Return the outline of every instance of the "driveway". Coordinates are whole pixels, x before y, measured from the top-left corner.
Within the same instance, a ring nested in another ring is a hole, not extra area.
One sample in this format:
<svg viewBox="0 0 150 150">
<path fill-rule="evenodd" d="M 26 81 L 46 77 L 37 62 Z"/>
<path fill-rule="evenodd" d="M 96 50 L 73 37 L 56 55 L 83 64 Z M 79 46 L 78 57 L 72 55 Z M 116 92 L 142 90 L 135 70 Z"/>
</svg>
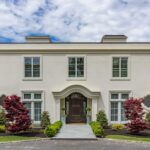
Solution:
<svg viewBox="0 0 150 150">
<path fill-rule="evenodd" d="M 87 141 L 81 140 L 80 141 L 74 140 L 75 141 L 71 140 L 45 140 L 41 141 L 25 142 L 16 143 L 0 144 L 0 150 L 149 150 L 150 148 L 150 143 L 144 143 L 126 142 L 121 142 L 104 139 L 101 139 L 96 141 L 85 140 Z"/>
</svg>

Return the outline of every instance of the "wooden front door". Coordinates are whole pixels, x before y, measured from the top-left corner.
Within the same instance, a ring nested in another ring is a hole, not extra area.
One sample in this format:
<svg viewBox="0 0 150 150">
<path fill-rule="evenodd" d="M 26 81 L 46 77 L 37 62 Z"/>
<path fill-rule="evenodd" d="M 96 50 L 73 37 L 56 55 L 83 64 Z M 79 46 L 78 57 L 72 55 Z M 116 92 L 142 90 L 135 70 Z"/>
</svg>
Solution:
<svg viewBox="0 0 150 150">
<path fill-rule="evenodd" d="M 82 95 L 83 94 L 78 93 L 74 93 L 70 95 L 66 98 L 66 106 L 68 113 L 67 111 L 67 115 L 66 122 L 69 123 L 86 123 L 86 113 L 85 109 L 86 111 L 87 102 L 87 98 Z"/>
</svg>

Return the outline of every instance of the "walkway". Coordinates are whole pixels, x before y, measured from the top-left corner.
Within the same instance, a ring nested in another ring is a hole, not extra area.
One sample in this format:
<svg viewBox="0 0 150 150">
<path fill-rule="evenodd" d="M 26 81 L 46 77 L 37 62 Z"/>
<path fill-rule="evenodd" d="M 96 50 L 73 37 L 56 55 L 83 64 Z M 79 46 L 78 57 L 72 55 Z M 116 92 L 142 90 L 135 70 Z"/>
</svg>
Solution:
<svg viewBox="0 0 150 150">
<path fill-rule="evenodd" d="M 81 139 L 92 140 L 96 140 L 96 138 L 92 131 L 91 127 L 87 124 L 66 124 L 68 125 L 63 125 L 60 131 L 53 139 Z"/>
</svg>

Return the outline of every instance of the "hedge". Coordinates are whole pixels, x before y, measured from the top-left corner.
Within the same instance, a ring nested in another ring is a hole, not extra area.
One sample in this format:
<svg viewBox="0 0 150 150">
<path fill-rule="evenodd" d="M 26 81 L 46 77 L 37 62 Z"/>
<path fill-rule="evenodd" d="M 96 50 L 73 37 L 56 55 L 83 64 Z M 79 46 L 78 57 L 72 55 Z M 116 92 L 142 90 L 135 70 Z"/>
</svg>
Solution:
<svg viewBox="0 0 150 150">
<path fill-rule="evenodd" d="M 90 123 L 92 129 L 94 134 L 97 136 L 95 137 L 103 137 L 104 133 L 104 131 L 102 127 L 98 122 L 94 121 Z"/>
<path fill-rule="evenodd" d="M 60 129 L 62 125 L 62 122 L 60 121 L 59 121 L 55 122 L 55 123 L 48 126 L 46 128 L 44 131 L 44 135 L 45 133 L 48 137 L 52 137 L 56 135 Z"/>
<path fill-rule="evenodd" d="M 4 133 L 5 131 L 5 125 L 0 125 L 0 133 Z"/>
</svg>

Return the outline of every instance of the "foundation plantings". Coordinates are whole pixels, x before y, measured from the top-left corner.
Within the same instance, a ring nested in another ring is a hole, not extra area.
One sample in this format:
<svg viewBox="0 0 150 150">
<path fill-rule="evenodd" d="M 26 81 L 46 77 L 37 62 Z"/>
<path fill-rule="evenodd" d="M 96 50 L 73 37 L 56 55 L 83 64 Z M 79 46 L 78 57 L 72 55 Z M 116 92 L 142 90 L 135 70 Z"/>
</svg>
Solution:
<svg viewBox="0 0 150 150">
<path fill-rule="evenodd" d="M 127 124 L 127 128 L 130 133 L 134 134 L 138 134 L 139 132 L 144 130 L 148 128 L 148 126 L 145 120 L 144 121 L 144 116 L 145 112 L 143 111 L 142 102 L 143 104 L 143 99 L 139 98 L 139 99 L 134 98 L 130 98 L 126 100 L 124 104 L 125 112 L 126 117 L 129 122 Z"/>
</svg>

